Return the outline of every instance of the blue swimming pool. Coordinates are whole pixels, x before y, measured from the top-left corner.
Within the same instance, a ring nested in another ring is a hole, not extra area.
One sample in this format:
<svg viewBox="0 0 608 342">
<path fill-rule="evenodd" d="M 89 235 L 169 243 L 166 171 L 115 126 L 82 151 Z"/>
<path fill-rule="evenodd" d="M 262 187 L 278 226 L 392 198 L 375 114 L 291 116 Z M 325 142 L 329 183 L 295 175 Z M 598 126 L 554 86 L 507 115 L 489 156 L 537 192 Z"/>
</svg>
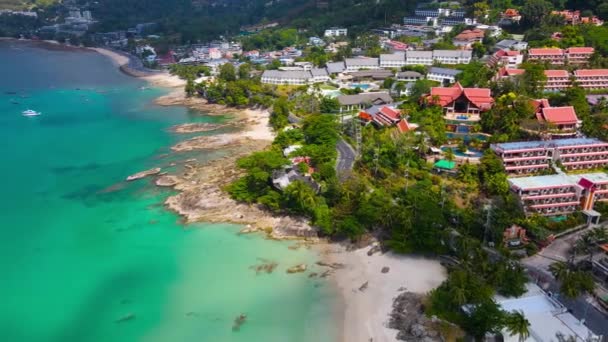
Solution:
<svg viewBox="0 0 608 342">
<path fill-rule="evenodd" d="M 469 148 L 467 152 L 468 153 L 464 153 L 459 150 L 455 147 L 443 146 L 445 147 L 441 147 L 442 152 L 443 151 L 452 150 L 455 156 L 459 157 L 468 158 L 479 158 L 483 156 L 483 152 L 479 150 Z"/>
<path fill-rule="evenodd" d="M 469 142 L 473 139 L 476 139 L 483 142 L 487 141 L 489 139 L 490 135 L 481 133 L 463 133 L 447 132 L 445 136 L 449 139 L 461 139 L 465 141 L 465 142 Z"/>
<path fill-rule="evenodd" d="M 370 88 L 371 86 L 370 84 L 362 83 L 352 83 L 348 86 L 353 89 L 359 88 L 363 90 L 366 90 Z"/>
</svg>

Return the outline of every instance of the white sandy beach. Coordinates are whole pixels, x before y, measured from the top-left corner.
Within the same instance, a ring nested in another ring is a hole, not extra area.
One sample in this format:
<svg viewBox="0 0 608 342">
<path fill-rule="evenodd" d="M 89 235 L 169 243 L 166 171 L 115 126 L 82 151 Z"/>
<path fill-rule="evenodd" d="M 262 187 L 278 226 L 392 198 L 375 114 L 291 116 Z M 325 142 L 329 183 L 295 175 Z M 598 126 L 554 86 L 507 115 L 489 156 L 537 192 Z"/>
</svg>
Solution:
<svg viewBox="0 0 608 342">
<path fill-rule="evenodd" d="M 328 261 L 345 264 L 346 268 L 336 270 L 333 279 L 343 298 L 343 332 L 342 341 L 347 342 L 391 342 L 396 341 L 397 330 L 388 328 L 389 315 L 392 310 L 393 300 L 404 288 L 409 291 L 423 294 L 438 286 L 445 280 L 447 275 L 445 270 L 438 261 L 420 257 L 395 255 L 393 253 L 366 255 L 370 247 L 353 251 L 347 251 L 341 246 L 329 245 L 325 255 Z M 390 267 L 389 273 L 381 273 L 382 267 Z M 367 282 L 367 288 L 360 290 L 361 286 Z"/>
<path fill-rule="evenodd" d="M 147 81 L 156 86 L 171 88 L 184 87 L 186 83 L 186 81 L 179 78 L 179 77 L 172 75 L 167 72 L 163 72 L 153 75 L 145 76 L 141 78 Z M 108 49 L 102 48 L 89 48 L 111 59 L 115 65 L 119 67 L 125 65 L 129 63 L 129 59 L 128 57 Z"/>
</svg>

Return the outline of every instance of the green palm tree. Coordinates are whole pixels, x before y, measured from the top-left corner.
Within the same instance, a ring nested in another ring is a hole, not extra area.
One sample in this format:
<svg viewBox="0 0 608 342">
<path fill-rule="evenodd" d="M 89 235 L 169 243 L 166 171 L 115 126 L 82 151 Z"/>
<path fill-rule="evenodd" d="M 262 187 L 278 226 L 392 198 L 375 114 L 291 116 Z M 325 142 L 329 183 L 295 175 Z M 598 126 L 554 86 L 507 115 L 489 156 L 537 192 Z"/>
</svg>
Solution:
<svg viewBox="0 0 608 342">
<path fill-rule="evenodd" d="M 521 311 L 517 311 L 508 314 L 505 320 L 505 327 L 510 334 L 519 336 L 519 341 L 522 342 L 526 340 L 529 337 L 530 333 L 529 331 L 530 323 L 525 317 L 524 313 Z"/>
<path fill-rule="evenodd" d="M 569 298 L 575 298 L 584 293 L 589 293 L 593 292 L 595 285 L 593 277 L 587 272 L 574 269 L 572 265 L 564 262 L 558 262 L 550 265 L 550 270 L 556 279 L 561 282 L 560 292 Z"/>
</svg>

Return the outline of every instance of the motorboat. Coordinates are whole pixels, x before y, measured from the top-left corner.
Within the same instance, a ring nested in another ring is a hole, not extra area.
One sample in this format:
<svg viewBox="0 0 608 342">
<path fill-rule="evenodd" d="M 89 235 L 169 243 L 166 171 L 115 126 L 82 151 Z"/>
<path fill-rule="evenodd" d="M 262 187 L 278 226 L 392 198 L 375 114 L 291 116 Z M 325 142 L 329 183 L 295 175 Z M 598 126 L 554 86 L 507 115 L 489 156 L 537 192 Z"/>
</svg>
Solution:
<svg viewBox="0 0 608 342">
<path fill-rule="evenodd" d="M 22 112 L 23 117 L 24 116 L 38 116 L 42 114 L 39 112 L 34 111 L 34 110 L 29 109 Z"/>
</svg>

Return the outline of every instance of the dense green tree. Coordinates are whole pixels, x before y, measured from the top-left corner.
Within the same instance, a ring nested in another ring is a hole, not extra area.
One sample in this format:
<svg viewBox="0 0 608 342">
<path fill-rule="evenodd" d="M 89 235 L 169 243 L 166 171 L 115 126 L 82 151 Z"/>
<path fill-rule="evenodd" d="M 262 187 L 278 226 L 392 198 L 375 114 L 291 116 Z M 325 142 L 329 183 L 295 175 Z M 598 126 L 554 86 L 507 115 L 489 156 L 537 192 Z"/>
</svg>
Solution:
<svg viewBox="0 0 608 342">
<path fill-rule="evenodd" d="M 251 65 L 247 63 L 244 63 L 240 65 L 238 69 L 238 75 L 239 79 L 249 79 L 250 77 L 251 69 Z"/>
<path fill-rule="evenodd" d="M 505 314 L 493 300 L 486 300 L 472 307 L 464 322 L 463 326 L 467 332 L 474 336 L 477 341 L 482 341 L 486 333 L 491 333 L 498 334 L 504 326 Z"/>
<path fill-rule="evenodd" d="M 552 4 L 544 0 L 527 0 L 524 4 L 520 11 L 522 18 L 522 24 L 526 27 L 531 27 L 537 25 L 541 22 L 543 18 L 551 12 L 552 8 Z"/>
<path fill-rule="evenodd" d="M 288 118 L 290 112 L 289 108 L 289 104 L 286 98 L 282 97 L 276 99 L 273 105 L 270 118 L 270 123 L 272 127 L 276 130 L 282 129 L 284 127 L 289 123 Z"/>
<path fill-rule="evenodd" d="M 563 262 L 557 262 L 550 265 L 550 270 L 554 277 L 561 283 L 560 288 L 560 292 L 569 298 L 575 298 L 584 293 L 592 293 L 595 286 L 594 278 L 587 272 L 578 270 L 571 264 Z"/>
<path fill-rule="evenodd" d="M 218 78 L 221 80 L 228 82 L 236 81 L 236 71 L 234 65 L 230 63 L 225 63 L 220 66 Z"/>
<path fill-rule="evenodd" d="M 340 108 L 340 104 L 337 98 L 327 97 L 323 97 L 320 102 L 320 108 L 319 108 L 321 113 L 336 113 L 338 112 Z"/>
</svg>

